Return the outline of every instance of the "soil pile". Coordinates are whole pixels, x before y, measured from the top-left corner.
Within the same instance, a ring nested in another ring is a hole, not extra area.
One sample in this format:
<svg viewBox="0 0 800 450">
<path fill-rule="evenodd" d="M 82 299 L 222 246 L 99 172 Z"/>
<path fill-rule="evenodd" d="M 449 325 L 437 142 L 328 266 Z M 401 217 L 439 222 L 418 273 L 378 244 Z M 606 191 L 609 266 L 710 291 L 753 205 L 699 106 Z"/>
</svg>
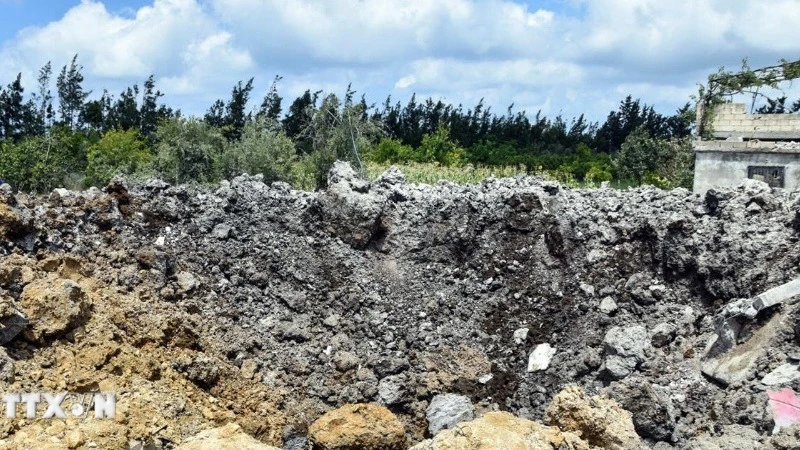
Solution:
<svg viewBox="0 0 800 450">
<path fill-rule="evenodd" d="M 313 423 L 326 413 L 348 405 L 378 404 L 391 416 L 393 442 L 446 449 L 439 434 L 452 432 L 458 424 L 444 421 L 429 428 L 429 418 L 459 417 L 521 426 L 518 435 L 547 434 L 551 442 L 614 448 L 673 448 L 741 445 L 778 447 L 794 440 L 792 427 L 772 438 L 775 422 L 768 406 L 768 390 L 800 389 L 794 297 L 736 320 L 724 347 L 719 317 L 735 305 L 800 276 L 800 207 L 794 197 L 752 180 L 736 190 L 712 191 L 701 197 L 683 189 L 573 190 L 535 178 L 491 179 L 475 186 L 407 184 L 399 171 L 391 169 L 374 182 L 361 181 L 348 165 L 336 163 L 326 192 L 308 193 L 246 175 L 207 189 L 168 185 L 157 180 L 131 186 L 119 179 L 107 187 L 78 193 L 58 189 L 46 197 L 31 197 L 0 189 L 0 232 L 5 237 L 0 264 L 0 339 L 4 344 L 0 372 L 3 392 L 116 392 L 118 414 L 114 420 L 69 418 L 65 420 L 23 419 L 24 408 L 0 426 L 0 437 L 8 448 L 161 448 L 248 435 L 265 444 L 298 450 L 316 445 L 308 429 L 338 443 L 330 429 Z M 619 436 L 603 418 L 621 407 L 629 411 L 635 433 Z M 546 408 L 565 387 L 565 397 Z M 395 431 L 400 424 L 406 432 L 402 441 Z"/>
</svg>

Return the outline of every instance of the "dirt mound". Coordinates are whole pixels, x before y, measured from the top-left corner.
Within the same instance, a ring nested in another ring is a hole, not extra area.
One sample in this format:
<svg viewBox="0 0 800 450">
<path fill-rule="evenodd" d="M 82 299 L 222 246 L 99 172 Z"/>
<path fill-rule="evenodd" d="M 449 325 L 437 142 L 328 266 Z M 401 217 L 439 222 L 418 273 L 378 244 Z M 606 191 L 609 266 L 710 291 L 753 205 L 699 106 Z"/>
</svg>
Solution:
<svg viewBox="0 0 800 450">
<path fill-rule="evenodd" d="M 236 421 L 245 433 L 269 445 L 309 446 L 308 427 L 325 413 L 348 404 L 379 402 L 402 421 L 409 445 L 430 437 L 425 411 L 436 394 L 457 394 L 473 402 L 476 417 L 493 410 L 507 410 L 522 419 L 542 420 L 549 401 L 567 385 L 579 385 L 590 397 L 603 391 L 631 411 L 636 431 L 646 444 L 680 448 L 697 439 L 714 439 L 742 426 L 766 443 L 774 427 L 763 377 L 796 360 L 796 305 L 792 300 L 771 306 L 736 326 L 726 352 L 744 352 L 749 359 L 727 384 L 700 370 L 712 356 L 716 367 L 735 368 L 730 353 L 708 353 L 720 338 L 719 308 L 798 278 L 800 208 L 794 198 L 753 181 L 736 190 L 712 191 L 701 197 L 683 189 L 573 190 L 534 178 L 490 179 L 476 186 L 410 185 L 393 169 L 372 183 L 359 180 L 348 166 L 336 165 L 327 192 L 299 192 L 282 183 L 264 184 L 259 177 L 243 176 L 210 188 L 171 186 L 157 180 L 129 187 L 119 179 L 102 191 L 56 192 L 46 197 L 0 195 L 0 231 L 4 238 L 0 263 L 0 338 L 4 343 L 0 376 L 3 392 L 116 392 L 118 413 L 116 419 L 10 420 L 0 425 L 0 437 L 9 447 L 51 445 L 119 448 L 179 445 L 197 434 Z M 767 379 L 770 389 L 800 388 L 800 380 L 784 367 Z"/>
</svg>

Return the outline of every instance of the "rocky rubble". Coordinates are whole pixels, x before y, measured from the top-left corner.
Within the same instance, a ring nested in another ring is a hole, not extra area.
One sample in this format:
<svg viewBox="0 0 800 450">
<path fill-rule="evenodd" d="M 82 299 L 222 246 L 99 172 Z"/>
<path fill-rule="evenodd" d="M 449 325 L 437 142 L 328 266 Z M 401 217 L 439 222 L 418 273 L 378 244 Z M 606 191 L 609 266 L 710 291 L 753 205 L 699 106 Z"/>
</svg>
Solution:
<svg viewBox="0 0 800 450">
<path fill-rule="evenodd" d="M 797 302 L 763 303 L 730 333 L 718 319 L 766 291 L 800 277 L 800 204 L 794 196 L 753 181 L 733 190 L 712 190 L 702 197 L 683 189 L 573 190 L 538 178 L 490 179 L 478 185 L 410 185 L 395 168 L 371 182 L 360 180 L 348 165 L 336 163 L 326 192 L 298 192 L 283 183 L 264 184 L 259 176 L 243 176 L 208 187 L 171 186 L 154 180 L 134 185 L 118 179 L 105 188 L 76 193 L 58 189 L 48 196 L 11 195 L 7 186 L 0 187 L 0 231 L 4 238 L 0 265 L 0 379 L 4 392 L 53 391 L 118 393 L 118 416 L 113 420 L 9 420 L 0 425 L 0 448 L 165 448 L 245 434 L 266 445 L 295 449 L 364 446 L 374 421 L 358 413 L 379 408 L 395 447 L 446 448 L 456 439 L 478 443 L 491 428 L 505 429 L 522 448 L 697 448 L 784 448 L 796 439 L 789 427 L 774 436 L 767 390 L 800 389 L 800 380 L 791 369 L 799 362 Z M 368 429 L 346 441 L 356 415 Z M 442 410 L 436 398 L 461 399 Z M 623 417 L 625 426 L 614 429 L 609 417 Z M 320 422 L 322 416 L 349 412 L 338 419 Z"/>
</svg>

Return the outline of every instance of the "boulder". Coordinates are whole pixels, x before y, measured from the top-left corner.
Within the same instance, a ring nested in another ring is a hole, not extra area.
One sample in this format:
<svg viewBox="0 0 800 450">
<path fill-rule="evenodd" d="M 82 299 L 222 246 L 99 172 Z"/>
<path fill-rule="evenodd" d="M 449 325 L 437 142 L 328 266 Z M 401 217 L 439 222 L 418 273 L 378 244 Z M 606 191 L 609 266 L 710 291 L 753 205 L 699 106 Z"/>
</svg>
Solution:
<svg viewBox="0 0 800 450">
<path fill-rule="evenodd" d="M 405 430 L 401 422 L 386 408 L 377 404 L 352 404 L 330 411 L 315 421 L 308 429 L 308 434 L 316 449 L 325 450 L 390 450 L 406 448 Z"/>
</svg>

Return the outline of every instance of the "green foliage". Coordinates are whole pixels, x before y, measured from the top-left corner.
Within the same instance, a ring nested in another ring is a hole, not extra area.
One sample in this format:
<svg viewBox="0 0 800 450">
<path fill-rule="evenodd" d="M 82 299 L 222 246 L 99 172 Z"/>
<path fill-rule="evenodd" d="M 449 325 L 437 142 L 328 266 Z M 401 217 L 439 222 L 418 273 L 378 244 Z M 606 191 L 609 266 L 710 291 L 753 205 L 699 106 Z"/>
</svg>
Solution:
<svg viewBox="0 0 800 450">
<path fill-rule="evenodd" d="M 614 161 L 617 172 L 620 178 L 626 178 L 635 180 L 640 185 L 643 181 L 646 173 L 655 171 L 657 167 L 659 156 L 667 152 L 668 142 L 652 138 L 644 127 L 638 128 L 625 139 Z"/>
<path fill-rule="evenodd" d="M 48 192 L 54 188 L 61 187 L 78 188 L 74 184 L 75 179 L 80 178 L 86 164 L 85 153 L 89 143 L 85 136 L 79 133 L 75 133 L 64 127 L 55 127 L 50 135 L 44 136 L 29 137 L 18 143 L 4 141 L 0 150 L 0 177 L 18 190 L 32 192 Z"/>
<path fill-rule="evenodd" d="M 767 97 L 759 90 L 764 87 L 775 89 L 780 89 L 781 83 L 800 78 L 800 60 L 790 61 L 783 59 L 776 65 L 755 69 L 751 69 L 745 57 L 740 71 L 734 72 L 726 71 L 722 66 L 715 74 L 709 75 L 707 85 L 700 85 L 697 98 L 700 120 L 697 126 L 698 135 L 706 137 L 711 131 L 709 126 L 712 122 L 714 107 L 725 102 L 725 97 L 741 94 L 748 94 L 753 95 L 754 101 L 757 96 Z"/>
<path fill-rule="evenodd" d="M 402 144 L 399 140 L 390 138 L 384 138 L 368 152 L 366 156 L 369 161 L 380 163 L 393 162 L 408 162 L 413 160 L 413 148 Z"/>
<path fill-rule="evenodd" d="M 81 72 L 84 68 L 77 63 L 77 53 L 71 61 L 69 66 L 65 65 L 57 78 L 56 82 L 59 99 L 59 110 L 61 118 L 61 123 L 71 129 L 77 129 L 82 126 L 81 117 L 84 103 L 91 92 L 84 91 L 82 85 L 84 78 Z"/>
<path fill-rule="evenodd" d="M 692 179 L 693 153 L 688 139 L 668 141 L 651 137 L 644 128 L 639 128 L 626 139 L 614 162 L 619 178 L 635 180 L 637 184 L 645 183 L 664 188 L 670 188 L 679 186 L 690 187 Z"/>
<path fill-rule="evenodd" d="M 310 144 L 311 151 L 306 158 L 308 162 L 314 167 L 317 188 L 326 186 L 328 172 L 336 160 L 349 161 L 363 176 L 364 172 L 361 153 L 369 150 L 383 135 L 383 131 L 378 123 L 369 117 L 366 113 L 367 106 L 362 103 L 355 104 L 351 101 L 353 92 L 348 88 L 343 106 L 336 94 L 330 94 L 326 96 L 319 108 L 307 111 L 311 115 L 309 121 L 297 137 L 299 138 L 298 145 Z"/>
<path fill-rule="evenodd" d="M 218 179 L 218 161 L 225 148 L 226 140 L 220 131 L 197 119 L 174 118 L 162 122 L 156 133 L 156 157 L 153 163 L 154 172 L 170 183 L 204 182 L 212 182 Z"/>
<path fill-rule="evenodd" d="M 136 130 L 128 130 L 126 131 L 110 131 L 104 134 L 100 140 L 89 148 L 87 156 L 87 162 L 85 185 L 90 186 L 104 186 L 118 173 L 132 173 L 149 163 L 153 157 Z"/>
<path fill-rule="evenodd" d="M 612 181 L 613 177 L 611 172 L 602 168 L 595 166 L 593 166 L 585 173 L 584 180 L 589 183 L 598 184 L 602 182 L 608 182 Z"/>
<path fill-rule="evenodd" d="M 291 182 L 294 166 L 298 159 L 294 144 L 285 134 L 277 123 L 267 119 L 256 122 L 249 122 L 244 126 L 241 139 L 227 145 L 221 157 L 222 174 L 228 179 L 243 173 L 254 174 L 262 173 L 265 182 L 282 181 Z"/>
<path fill-rule="evenodd" d="M 450 131 L 447 127 L 441 126 L 433 133 L 423 135 L 422 142 L 419 148 L 415 151 L 413 160 L 417 162 L 435 162 L 445 166 L 456 166 L 462 164 L 465 158 L 465 150 L 450 138 Z"/>
</svg>

